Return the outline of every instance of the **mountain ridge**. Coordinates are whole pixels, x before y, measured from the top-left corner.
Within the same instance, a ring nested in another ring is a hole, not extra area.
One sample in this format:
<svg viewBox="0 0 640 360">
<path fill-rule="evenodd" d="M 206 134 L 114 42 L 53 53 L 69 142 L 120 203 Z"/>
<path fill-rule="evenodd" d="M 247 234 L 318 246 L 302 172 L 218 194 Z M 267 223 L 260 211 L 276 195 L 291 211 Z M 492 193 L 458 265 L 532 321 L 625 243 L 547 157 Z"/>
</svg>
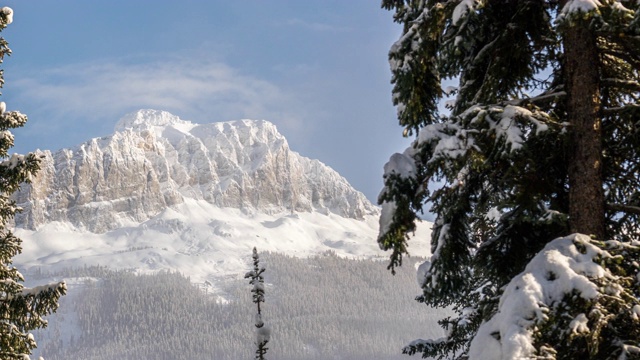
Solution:
<svg viewBox="0 0 640 360">
<path fill-rule="evenodd" d="M 377 243 L 379 210 L 337 173 L 319 161 L 306 158 L 290 150 L 286 140 L 272 123 L 262 120 L 241 120 L 209 124 L 195 124 L 168 113 L 155 110 L 142 110 L 124 117 L 118 122 L 114 135 L 91 139 L 71 149 L 39 153 L 44 156 L 41 173 L 15 195 L 15 200 L 25 211 L 16 217 L 16 235 L 23 240 L 23 253 L 15 257 L 15 264 L 26 270 L 56 271 L 60 269 L 99 265 L 145 273 L 166 270 L 182 272 L 200 284 L 209 283 L 215 293 L 216 280 L 245 274 L 252 248 L 299 257 L 305 257 L 329 251 L 348 258 L 386 258 Z M 429 243 L 423 241 L 412 244 L 412 253 L 421 257 L 429 255 Z M 417 238 L 428 238 L 429 224 L 419 227 Z"/>
<path fill-rule="evenodd" d="M 363 194 L 352 188 L 342 176 L 319 161 L 306 158 L 290 150 L 286 140 L 272 123 L 264 120 L 241 120 L 208 124 L 195 124 L 164 111 L 154 110 L 140 110 L 123 117 L 116 125 L 114 135 L 92 139 L 71 149 L 37 152 L 43 158 L 41 171 L 30 184 L 25 185 L 15 196 L 16 202 L 26 210 L 16 218 L 16 226 L 34 230 L 50 221 L 66 221 L 81 229 L 99 233 L 148 220 L 164 208 L 184 202 L 185 198 L 201 199 L 221 207 L 246 208 L 268 213 L 301 212 L 319 211 L 357 219 L 377 213 L 378 209 L 369 202 Z"/>
</svg>

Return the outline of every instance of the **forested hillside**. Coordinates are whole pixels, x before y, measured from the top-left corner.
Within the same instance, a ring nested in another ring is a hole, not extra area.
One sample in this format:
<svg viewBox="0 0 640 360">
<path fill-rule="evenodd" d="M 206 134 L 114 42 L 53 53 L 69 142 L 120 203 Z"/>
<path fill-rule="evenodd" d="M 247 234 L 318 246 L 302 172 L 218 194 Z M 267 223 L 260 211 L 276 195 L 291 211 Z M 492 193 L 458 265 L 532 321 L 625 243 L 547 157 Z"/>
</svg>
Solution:
<svg viewBox="0 0 640 360">
<path fill-rule="evenodd" d="M 39 354 L 50 360 L 77 358 L 91 360 L 136 359 L 250 359 L 253 352 L 253 305 L 249 286 L 241 275 L 222 284 L 226 301 L 205 292 L 182 275 L 175 273 L 160 273 L 153 275 L 137 275 L 127 272 L 113 272 L 100 268 L 86 268 L 59 274 L 68 277 L 88 276 L 86 283 L 62 305 L 60 313 L 51 317 L 50 328 L 39 334 Z M 415 337 L 422 335 L 441 336 L 435 322 L 438 315 L 412 300 L 419 291 L 413 266 L 405 266 L 393 277 L 385 269 L 386 263 L 367 260 L 346 260 L 329 253 L 305 260 L 278 254 L 261 253 L 261 264 L 266 267 L 266 302 L 263 309 L 264 319 L 272 327 L 272 338 L 269 344 L 268 359 L 403 359 L 401 352 L 408 335 Z M 421 259 L 410 259 L 409 264 Z"/>
</svg>

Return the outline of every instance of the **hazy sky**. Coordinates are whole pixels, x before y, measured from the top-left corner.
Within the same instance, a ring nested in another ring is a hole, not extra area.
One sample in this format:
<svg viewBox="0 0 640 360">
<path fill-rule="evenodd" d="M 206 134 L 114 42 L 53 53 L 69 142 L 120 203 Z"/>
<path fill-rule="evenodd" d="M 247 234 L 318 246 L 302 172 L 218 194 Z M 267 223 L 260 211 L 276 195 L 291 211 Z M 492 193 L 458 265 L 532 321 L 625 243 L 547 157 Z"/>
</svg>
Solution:
<svg viewBox="0 0 640 360">
<path fill-rule="evenodd" d="M 125 114 L 141 108 L 162 109 L 196 123 L 205 123 L 246 118 L 271 120 L 288 140 L 291 148 L 305 156 L 318 159 L 336 170 L 374 202 L 382 185 L 382 167 L 392 153 L 403 150 L 409 142 L 402 138 L 391 101 L 387 55 L 389 46 L 400 35 L 400 27 L 392 22 L 392 14 L 380 8 L 380 1 L 364 0 L 246 0 L 242 1 L 186 0 L 177 1 L 153 0 L 8 0 L 3 3 L 15 9 L 14 22 L 2 34 L 15 53 L 4 62 L 6 84 L 2 96 L 9 110 L 18 110 L 30 116 L 26 128 L 16 131 L 16 152 L 26 152 L 37 148 L 55 150 L 76 145 L 88 139 L 111 134 L 116 121 Z"/>
</svg>

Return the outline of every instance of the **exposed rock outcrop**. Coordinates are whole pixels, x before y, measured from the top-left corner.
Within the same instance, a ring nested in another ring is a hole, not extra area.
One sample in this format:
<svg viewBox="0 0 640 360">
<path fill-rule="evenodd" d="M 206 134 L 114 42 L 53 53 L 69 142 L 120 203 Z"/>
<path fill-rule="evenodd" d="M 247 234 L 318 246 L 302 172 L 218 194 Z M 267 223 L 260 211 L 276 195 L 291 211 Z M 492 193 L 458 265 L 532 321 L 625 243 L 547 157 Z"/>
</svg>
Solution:
<svg viewBox="0 0 640 360">
<path fill-rule="evenodd" d="M 41 171 L 31 184 L 24 185 L 14 198 L 25 210 L 15 218 L 17 226 L 33 229 L 52 221 L 68 222 L 80 229 L 101 233 L 126 225 L 145 221 L 169 206 L 181 203 L 187 198 L 203 200 L 220 207 L 231 207 L 268 213 L 318 211 L 358 219 L 378 211 L 362 194 L 354 189 L 335 171 L 318 161 L 306 158 L 290 150 L 286 140 L 271 122 L 264 121 L 244 120 L 200 125 L 185 121 L 167 112 L 154 110 L 141 110 L 121 118 L 112 136 L 93 139 L 72 149 L 63 149 L 56 152 L 44 151 Z"/>
</svg>

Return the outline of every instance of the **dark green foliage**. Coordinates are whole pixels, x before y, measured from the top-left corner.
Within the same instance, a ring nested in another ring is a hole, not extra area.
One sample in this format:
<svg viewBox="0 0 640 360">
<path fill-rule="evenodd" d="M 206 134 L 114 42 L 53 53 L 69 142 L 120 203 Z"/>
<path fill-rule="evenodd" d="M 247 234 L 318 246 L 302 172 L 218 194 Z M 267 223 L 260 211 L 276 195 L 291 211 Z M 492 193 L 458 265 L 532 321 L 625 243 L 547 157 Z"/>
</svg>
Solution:
<svg viewBox="0 0 640 360">
<path fill-rule="evenodd" d="M 37 345 L 29 331 L 47 326 L 47 322 L 42 318 L 58 309 L 58 300 L 66 291 L 65 283 L 58 283 L 31 289 L 26 288 L 20 283 L 25 280 L 18 270 L 12 266 L 13 257 L 21 252 L 21 240 L 10 231 L 10 222 L 20 209 L 10 197 L 24 182 L 28 182 L 39 169 L 39 159 L 33 154 L 22 155 L 14 154 L 9 157 L 9 150 L 14 144 L 14 138 L 9 130 L 23 126 L 27 120 L 27 116 L 17 111 L 6 111 L 6 105 L 2 101 L 0 113 L 0 170 L 0 359 L 23 359 L 29 355 Z M 10 23 L 12 12 L 9 8 L 1 8 L 0 13 L 0 32 Z M 11 52 L 5 39 L 0 37 L 0 65 Z M 0 87 L 4 86 L 3 72 L 0 72 Z"/>
<path fill-rule="evenodd" d="M 572 111 L 568 84 L 574 59 L 567 59 L 565 40 L 575 27 L 584 27 L 595 40 L 598 60 L 588 64 L 597 76 L 597 125 L 601 121 L 602 153 L 593 166 L 602 166 L 602 180 L 595 179 L 596 188 L 604 189 L 605 212 L 603 218 L 606 238 L 626 242 L 640 240 L 640 93 L 640 7 L 634 0 L 600 1 L 601 7 L 588 13 L 563 14 L 562 7 L 568 1 L 508 0 L 382 0 L 382 7 L 394 12 L 394 20 L 403 26 L 403 33 L 389 52 L 393 86 L 393 102 L 398 108 L 398 119 L 405 136 L 415 135 L 415 142 L 402 154 L 395 154 L 385 167 L 384 188 L 379 198 L 383 208 L 383 218 L 391 219 L 384 227 L 378 241 L 382 249 L 392 250 L 390 268 L 399 266 L 408 249 L 408 240 L 424 204 L 431 204 L 430 211 L 437 215 L 431 241 L 433 256 L 426 272 L 423 293 L 418 300 L 432 306 L 452 307 L 458 316 L 442 320 L 441 325 L 449 331 L 449 336 L 441 341 L 415 343 L 405 351 L 426 356 L 463 358 L 480 324 L 494 316 L 502 290 L 548 242 L 578 228 L 569 215 L 575 209 L 595 207 L 596 198 L 590 203 L 571 203 L 569 183 L 576 177 L 573 169 L 576 124 L 568 122 L 577 116 Z M 617 334 L 602 332 L 600 340 L 611 345 L 619 339 Z M 559 342 L 549 341 L 543 351 L 562 353 Z M 454 90 L 444 86 L 456 82 Z"/>
</svg>

